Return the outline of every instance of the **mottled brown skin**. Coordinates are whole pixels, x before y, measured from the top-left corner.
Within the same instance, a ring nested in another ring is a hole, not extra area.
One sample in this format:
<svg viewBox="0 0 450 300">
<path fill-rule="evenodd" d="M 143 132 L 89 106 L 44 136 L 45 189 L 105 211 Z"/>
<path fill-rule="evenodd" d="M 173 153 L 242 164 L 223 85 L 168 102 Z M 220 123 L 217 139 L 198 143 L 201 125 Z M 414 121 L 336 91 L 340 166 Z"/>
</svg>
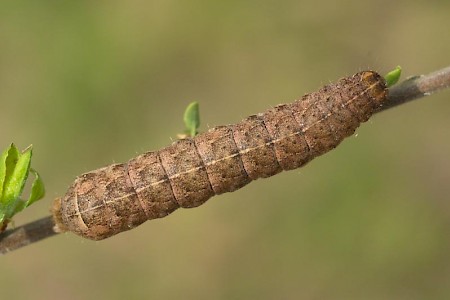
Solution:
<svg viewBox="0 0 450 300">
<path fill-rule="evenodd" d="M 314 158 L 334 148 L 346 137 L 352 135 L 361 122 L 367 121 L 374 111 L 387 100 L 387 90 L 383 77 L 372 71 L 364 71 L 325 86 L 318 91 L 304 96 L 293 103 L 279 105 L 261 114 L 251 116 L 234 125 L 216 127 L 193 138 L 178 140 L 171 145 L 158 151 L 145 153 L 123 164 L 115 164 L 80 175 L 70 187 L 61 202 L 61 208 L 57 213 L 58 227 L 69 230 L 89 239 L 100 240 L 137 226 L 147 220 L 164 217 L 180 207 L 187 208 L 199 206 L 216 194 L 234 191 L 259 178 L 269 177 L 282 171 L 299 168 Z"/>
</svg>

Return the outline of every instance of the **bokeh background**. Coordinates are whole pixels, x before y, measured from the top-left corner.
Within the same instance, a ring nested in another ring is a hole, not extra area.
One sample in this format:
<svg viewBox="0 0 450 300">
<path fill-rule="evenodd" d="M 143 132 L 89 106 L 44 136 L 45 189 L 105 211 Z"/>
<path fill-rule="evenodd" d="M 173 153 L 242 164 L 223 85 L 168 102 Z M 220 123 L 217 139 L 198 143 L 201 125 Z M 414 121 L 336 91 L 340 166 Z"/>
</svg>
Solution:
<svg viewBox="0 0 450 300">
<path fill-rule="evenodd" d="M 160 0 L 98 1 L 28 1 L 6 0 L 0 4 L 0 145 L 3 150 L 12 141 L 22 149 L 32 143 L 34 147 L 33 165 L 41 174 L 47 186 L 47 197 L 14 219 L 17 226 L 47 215 L 53 198 L 61 195 L 78 174 L 115 162 L 124 162 L 139 153 L 168 145 L 183 129 L 182 114 L 189 101 L 198 100 L 201 106 L 202 130 L 216 125 L 233 123 L 277 104 L 290 101 L 335 79 L 369 68 L 385 73 L 400 64 L 404 69 L 403 77 L 429 72 L 449 65 L 450 2 L 446 1 L 199 1 Z M 300 169 L 255 182 L 236 192 L 215 197 L 197 209 L 179 210 L 165 218 L 148 222 L 133 230 L 100 242 L 87 241 L 69 233 L 37 243 L 1 257 L 0 287 L 2 299 L 254 299 L 450 299 L 450 130 L 450 91 L 445 91 L 377 115 L 335 150 Z"/>
</svg>

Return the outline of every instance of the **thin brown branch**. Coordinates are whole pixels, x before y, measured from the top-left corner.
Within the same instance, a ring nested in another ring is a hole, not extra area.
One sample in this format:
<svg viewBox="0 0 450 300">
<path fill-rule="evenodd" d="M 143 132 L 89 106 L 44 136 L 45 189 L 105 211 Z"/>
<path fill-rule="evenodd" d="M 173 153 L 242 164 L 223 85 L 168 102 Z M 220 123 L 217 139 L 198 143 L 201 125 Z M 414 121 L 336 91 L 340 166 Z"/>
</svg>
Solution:
<svg viewBox="0 0 450 300">
<path fill-rule="evenodd" d="M 48 216 L 43 218 L 14 229 L 9 230 L 0 235 L 0 254 L 5 254 L 12 251 L 22 247 L 41 240 L 59 233 L 54 231 L 54 224 L 52 216 Z"/>
<path fill-rule="evenodd" d="M 389 89 L 389 102 L 377 111 L 380 112 L 410 101 L 427 96 L 442 89 L 450 87 L 450 66 L 445 68 L 444 68 L 426 75 L 421 75 L 412 77 Z"/>
<path fill-rule="evenodd" d="M 378 112 L 384 111 L 396 106 L 413 100 L 427 96 L 442 89 L 450 87 L 450 67 L 442 69 L 426 75 L 416 76 L 406 80 L 390 89 L 389 94 L 389 100 L 388 104 L 379 109 Z M 49 216 L 0 234 L 0 254 L 4 254 L 51 236 L 56 235 L 54 220 L 52 216 Z"/>
</svg>

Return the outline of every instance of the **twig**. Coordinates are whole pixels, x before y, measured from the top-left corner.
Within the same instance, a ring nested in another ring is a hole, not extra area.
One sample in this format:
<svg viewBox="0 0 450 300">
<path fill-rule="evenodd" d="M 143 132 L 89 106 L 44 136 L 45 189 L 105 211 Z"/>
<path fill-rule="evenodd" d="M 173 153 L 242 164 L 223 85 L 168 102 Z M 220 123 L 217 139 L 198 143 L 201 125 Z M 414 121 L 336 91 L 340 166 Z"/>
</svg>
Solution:
<svg viewBox="0 0 450 300">
<path fill-rule="evenodd" d="M 431 94 L 442 89 L 450 87 L 450 66 L 426 75 L 416 76 L 406 80 L 390 89 L 389 94 L 389 99 L 388 104 L 380 108 L 377 112 L 381 112 L 396 106 Z M 60 233 L 55 230 L 55 224 L 52 216 L 48 216 L 28 224 L 5 232 L 0 235 L 0 254 L 5 254 L 19 248 Z"/>
<path fill-rule="evenodd" d="M 410 101 L 427 96 L 442 89 L 450 87 L 450 66 L 445 68 L 444 68 L 426 75 L 421 75 L 412 77 L 393 87 L 389 91 L 389 100 L 386 105 L 383 106 L 377 111 L 380 112 Z"/>
<path fill-rule="evenodd" d="M 14 229 L 9 230 L 0 235 L 0 253 L 5 254 L 19 248 L 57 234 L 54 230 L 54 224 L 52 216 L 48 216 L 43 218 Z"/>
</svg>

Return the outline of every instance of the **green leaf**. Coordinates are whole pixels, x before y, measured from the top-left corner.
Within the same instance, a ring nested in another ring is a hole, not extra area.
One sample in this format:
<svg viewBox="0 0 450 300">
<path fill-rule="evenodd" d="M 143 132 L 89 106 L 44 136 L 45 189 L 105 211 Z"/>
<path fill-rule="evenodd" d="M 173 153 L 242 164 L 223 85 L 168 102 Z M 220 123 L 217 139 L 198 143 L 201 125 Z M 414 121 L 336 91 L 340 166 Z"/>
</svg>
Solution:
<svg viewBox="0 0 450 300">
<path fill-rule="evenodd" d="M 0 159 L 0 165 L 2 169 L 0 172 L 1 176 L 2 189 L 0 201 L 0 224 L 4 227 L 9 222 L 16 211 L 20 211 L 23 207 L 25 203 L 19 198 L 24 188 L 29 172 L 32 153 L 32 148 L 31 146 L 24 150 L 25 151 L 21 154 L 13 143 L 9 148 L 3 153 Z"/>
<path fill-rule="evenodd" d="M 16 158 L 19 154 L 16 147 L 12 143 L 2 154 L 0 157 L 0 203 L 2 203 L 4 186 L 5 184 L 5 180 L 7 176 L 7 170 L 6 166 L 10 164 L 11 156 L 14 160 L 14 155 Z"/>
<path fill-rule="evenodd" d="M 8 219 L 11 219 L 12 217 L 13 216 L 24 209 L 26 206 L 24 201 L 20 199 L 17 200 L 19 201 L 17 201 L 10 207 L 9 212 L 10 215 Z"/>
<path fill-rule="evenodd" d="M 191 102 L 187 107 L 184 113 L 184 121 L 187 132 L 189 133 L 191 137 L 194 137 L 197 133 L 198 128 L 200 124 L 199 107 L 199 106 L 198 102 Z"/>
<path fill-rule="evenodd" d="M 9 155 L 6 161 L 6 175 L 4 183 L 4 187 L 2 197 L 2 201 L 4 204 L 13 201 L 17 200 L 21 194 L 25 185 L 26 180 L 28 176 L 30 167 L 32 152 L 32 147 L 30 146 L 21 154 L 19 154 L 16 147 L 13 144 L 11 148 L 13 155 Z"/>
<path fill-rule="evenodd" d="M 30 195 L 27 201 L 26 202 L 22 200 L 18 201 L 17 202 L 14 208 L 12 215 L 14 215 L 21 211 L 35 202 L 43 198 L 45 194 L 45 188 L 42 180 L 39 174 L 34 169 L 30 168 L 29 172 L 33 174 L 35 178 L 32 184 L 31 189 Z"/>
<path fill-rule="evenodd" d="M 0 231 L 5 229 L 7 224 L 9 223 L 14 215 L 43 197 L 45 193 L 45 190 L 43 182 L 40 176 L 35 170 L 30 168 L 32 153 L 32 146 L 30 146 L 21 153 L 13 143 L 0 155 Z M 35 176 L 34 180 L 31 186 L 30 196 L 26 202 L 19 197 L 23 192 L 27 178 L 30 172 Z"/>
<path fill-rule="evenodd" d="M 3 152 L 0 158 L 0 203 L 4 203 L 3 199 L 5 199 L 4 194 L 5 190 L 6 182 L 10 179 L 12 170 L 9 166 L 14 165 L 17 160 L 19 155 L 19 151 L 18 150 L 15 146 L 14 144 L 10 144 L 10 146 L 5 150 Z"/>
<path fill-rule="evenodd" d="M 35 178 L 32 184 L 29 198 L 25 205 L 26 208 L 35 202 L 41 199 L 45 196 L 45 189 L 44 184 L 41 177 L 40 176 L 37 171 L 32 168 L 30 168 L 30 172 L 33 173 L 33 174 Z"/>
<path fill-rule="evenodd" d="M 385 78 L 387 87 L 390 87 L 397 83 L 401 75 L 401 67 L 399 66 L 398 65 L 395 69 L 387 73 L 384 78 Z"/>
</svg>

